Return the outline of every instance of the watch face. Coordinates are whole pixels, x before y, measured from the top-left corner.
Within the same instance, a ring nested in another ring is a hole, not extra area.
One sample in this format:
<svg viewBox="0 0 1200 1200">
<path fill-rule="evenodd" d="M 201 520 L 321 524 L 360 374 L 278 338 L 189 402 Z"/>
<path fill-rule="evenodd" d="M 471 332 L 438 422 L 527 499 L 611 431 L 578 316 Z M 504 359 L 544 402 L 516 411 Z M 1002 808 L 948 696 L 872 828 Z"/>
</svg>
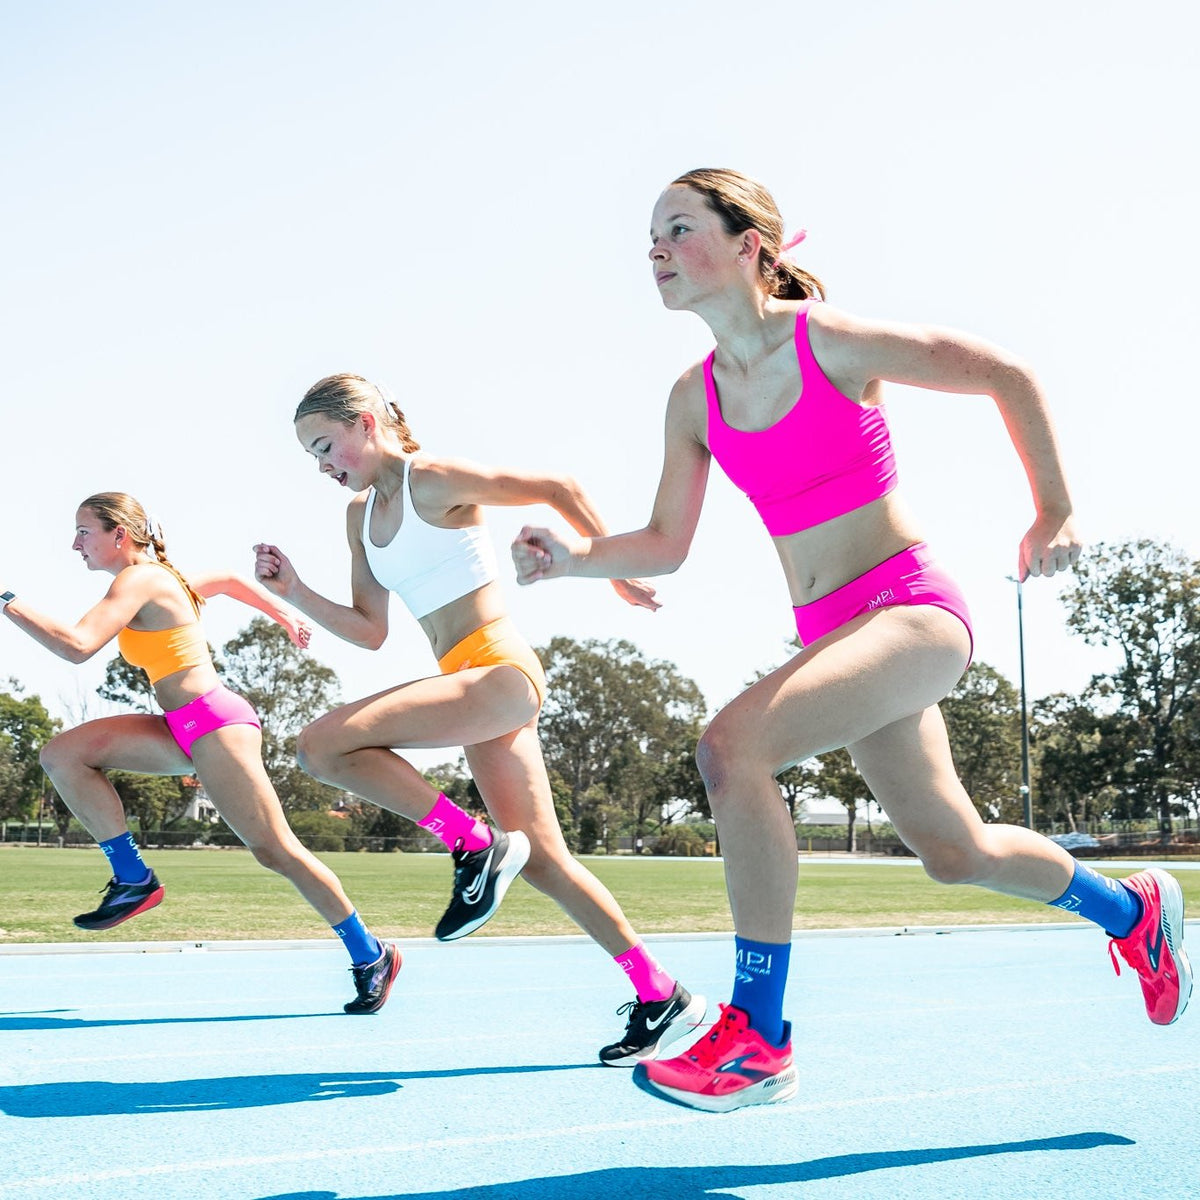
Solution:
<svg viewBox="0 0 1200 1200">
<path fill-rule="evenodd" d="M 0 602 L 6 604 L 10 601 L 15 598 L 15 593 L 11 591 L 7 591 L 3 593 L 0 593 Z"/>
</svg>

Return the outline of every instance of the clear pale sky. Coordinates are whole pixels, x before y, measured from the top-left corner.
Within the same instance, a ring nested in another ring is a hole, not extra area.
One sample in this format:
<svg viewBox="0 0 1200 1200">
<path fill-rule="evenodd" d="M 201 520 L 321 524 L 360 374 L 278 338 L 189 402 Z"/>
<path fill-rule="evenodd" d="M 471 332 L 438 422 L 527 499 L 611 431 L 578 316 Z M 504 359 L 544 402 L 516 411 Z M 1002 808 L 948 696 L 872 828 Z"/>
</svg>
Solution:
<svg viewBox="0 0 1200 1200">
<path fill-rule="evenodd" d="M 712 345 L 698 318 L 661 309 L 647 263 L 649 210 L 669 179 L 694 166 L 734 166 L 765 181 L 792 229 L 811 231 L 797 257 L 826 281 L 831 301 L 867 316 L 962 327 L 1014 349 L 1034 364 L 1050 395 L 1085 536 L 1093 541 L 1148 535 L 1200 553 L 1193 499 L 1198 422 L 1189 364 L 1200 321 L 1196 290 L 1198 8 L 1188 3 L 1029 2 L 665 3 L 210 3 L 117 3 L 0 4 L 3 447 L 6 520 L 0 582 L 57 617 L 76 618 L 107 586 L 70 552 L 75 505 L 92 490 L 129 490 L 164 522 L 170 554 L 183 569 L 232 565 L 250 572 L 254 541 L 277 541 L 312 585 L 339 599 L 349 595 L 343 493 L 320 477 L 293 437 L 290 414 L 310 382 L 351 369 L 389 384 L 428 451 L 572 473 L 591 491 L 614 530 L 643 525 L 658 481 L 664 402 L 675 376 Z M 513 615 L 528 637 L 626 638 L 695 679 L 714 708 L 785 655 L 792 613 L 772 548 L 749 504 L 715 471 L 690 560 L 660 584 L 661 612 L 627 609 L 601 581 L 562 581 L 509 591 Z M 1015 553 L 1033 514 L 1022 471 L 990 400 L 890 389 L 889 404 L 904 491 L 974 609 L 978 657 L 1016 679 Z M 1032 581 L 1025 594 L 1029 694 L 1079 688 L 1110 660 L 1065 633 L 1058 581 Z M 0 682 L 13 675 L 63 717 L 104 712 L 93 692 L 115 647 L 73 668 L 0 621 Z M 417 626 L 396 606 L 390 642 L 372 654 L 317 633 L 311 651 L 339 672 L 346 700 L 433 670 Z M 205 620 L 217 646 L 246 623 L 247 610 L 218 599 Z M 489 521 L 502 555 L 521 523 L 553 513 L 494 509 Z"/>
</svg>

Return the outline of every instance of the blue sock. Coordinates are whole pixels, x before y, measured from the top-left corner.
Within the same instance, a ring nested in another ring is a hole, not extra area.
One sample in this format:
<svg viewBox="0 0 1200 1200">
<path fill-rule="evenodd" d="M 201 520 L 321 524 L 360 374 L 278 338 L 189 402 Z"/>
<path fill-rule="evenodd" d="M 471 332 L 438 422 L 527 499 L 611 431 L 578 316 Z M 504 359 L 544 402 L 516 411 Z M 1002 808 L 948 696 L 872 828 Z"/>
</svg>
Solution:
<svg viewBox="0 0 1200 1200">
<path fill-rule="evenodd" d="M 333 930 L 343 942 L 355 966 L 362 966 L 377 961 L 383 953 L 382 943 L 368 931 L 357 912 L 353 910 L 350 915 L 337 925 L 332 926 Z"/>
<path fill-rule="evenodd" d="M 1128 935 L 1142 916 L 1142 904 L 1137 895 L 1120 881 L 1110 879 L 1076 861 L 1072 880 L 1064 894 L 1049 904 L 1065 911 L 1076 913 L 1101 927 L 1112 937 L 1120 938 Z"/>
<path fill-rule="evenodd" d="M 151 873 L 141 856 L 136 842 L 131 832 L 127 831 L 119 836 L 98 843 L 108 860 L 112 872 L 119 882 L 136 884 L 145 882 Z"/>
<path fill-rule="evenodd" d="M 771 1045 L 780 1045 L 783 1040 L 783 997 L 787 979 L 791 945 L 756 942 L 735 935 L 736 963 L 735 980 L 731 1004 L 747 1013 L 751 1026 Z"/>
</svg>

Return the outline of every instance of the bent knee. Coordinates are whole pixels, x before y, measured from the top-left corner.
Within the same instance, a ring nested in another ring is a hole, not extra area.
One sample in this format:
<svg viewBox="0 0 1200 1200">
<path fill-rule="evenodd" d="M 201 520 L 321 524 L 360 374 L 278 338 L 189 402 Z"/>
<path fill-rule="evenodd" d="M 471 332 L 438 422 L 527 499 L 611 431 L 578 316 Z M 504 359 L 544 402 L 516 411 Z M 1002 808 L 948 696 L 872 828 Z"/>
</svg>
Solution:
<svg viewBox="0 0 1200 1200">
<path fill-rule="evenodd" d="M 948 845 L 942 844 L 926 853 L 920 853 L 922 864 L 928 876 L 936 882 L 948 885 L 964 885 L 977 884 L 989 878 L 991 873 L 991 858 L 982 848 L 975 845 Z"/>
<path fill-rule="evenodd" d="M 705 787 L 711 797 L 729 790 L 736 780 L 744 782 L 751 775 L 773 776 L 772 765 L 753 737 L 753 732 L 741 723 L 718 715 L 699 738 L 695 754 L 695 761 Z"/>
<path fill-rule="evenodd" d="M 305 727 L 297 736 L 296 747 L 296 757 L 298 765 L 308 774 L 319 779 L 326 778 L 332 765 L 339 756 L 331 729 L 318 720 Z"/>
<path fill-rule="evenodd" d="M 553 898 L 564 892 L 569 887 L 571 870 L 575 860 L 568 858 L 564 859 L 547 851 L 546 847 L 531 838 L 531 853 L 521 872 L 521 877 L 537 890 Z"/>
<path fill-rule="evenodd" d="M 714 721 L 705 729 L 697 743 L 695 754 L 695 762 L 706 790 L 711 793 L 722 791 L 729 778 L 736 773 L 736 740 L 725 725 Z"/>
<path fill-rule="evenodd" d="M 267 869 L 289 878 L 296 874 L 302 868 L 307 856 L 301 843 L 293 838 L 246 842 L 246 844 L 258 864 Z"/>
<path fill-rule="evenodd" d="M 75 731 L 67 731 L 51 738 L 39 751 L 39 763 L 48 775 L 53 777 L 56 771 L 61 771 L 65 768 L 83 763 L 86 756 L 84 744 L 74 735 Z"/>
</svg>

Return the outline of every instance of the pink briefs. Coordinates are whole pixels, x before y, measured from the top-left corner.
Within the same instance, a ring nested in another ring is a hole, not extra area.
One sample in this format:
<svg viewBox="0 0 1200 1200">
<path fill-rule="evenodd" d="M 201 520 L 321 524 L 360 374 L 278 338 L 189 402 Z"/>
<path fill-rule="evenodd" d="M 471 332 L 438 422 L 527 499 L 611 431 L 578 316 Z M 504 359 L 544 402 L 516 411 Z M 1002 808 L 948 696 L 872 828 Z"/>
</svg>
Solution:
<svg viewBox="0 0 1200 1200">
<path fill-rule="evenodd" d="M 945 609 L 963 622 L 971 639 L 971 651 L 973 657 L 973 633 L 966 601 L 956 583 L 937 563 L 928 546 L 921 542 L 900 552 L 830 593 L 808 604 L 794 608 L 797 631 L 802 645 L 809 646 L 854 618 L 879 608 L 906 605 L 931 605 Z"/>
<path fill-rule="evenodd" d="M 191 758 L 191 750 L 195 741 L 207 734 L 229 725 L 248 724 L 261 729 L 261 724 L 254 709 L 249 702 L 223 685 L 219 685 L 177 709 L 165 712 L 163 715 L 169 730 L 184 754 Z"/>
</svg>

